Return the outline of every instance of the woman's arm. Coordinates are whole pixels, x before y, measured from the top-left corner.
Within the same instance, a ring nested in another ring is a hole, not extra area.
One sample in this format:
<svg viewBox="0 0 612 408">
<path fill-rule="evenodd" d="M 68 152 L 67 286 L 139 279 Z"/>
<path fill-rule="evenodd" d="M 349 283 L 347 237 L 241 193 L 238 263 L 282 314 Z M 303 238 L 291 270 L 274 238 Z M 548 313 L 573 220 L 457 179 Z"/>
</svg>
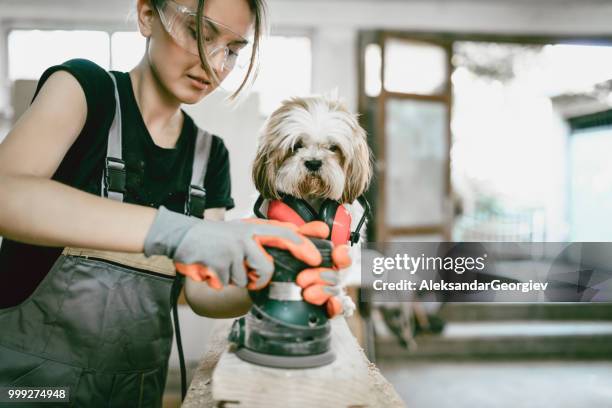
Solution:
<svg viewBox="0 0 612 408">
<path fill-rule="evenodd" d="M 147 255 L 164 255 L 173 259 L 182 273 L 204 280 L 212 280 L 220 286 L 232 280 L 246 285 L 248 281 L 245 268 L 236 259 L 247 259 L 256 272 L 258 279 L 250 284 L 260 287 L 266 284 L 273 270 L 273 264 L 259 245 L 274 246 L 290 250 L 293 255 L 311 265 L 318 265 L 322 261 L 315 246 L 294 230 L 271 222 L 245 223 L 203 222 L 162 208 L 157 209 L 108 200 L 50 180 L 67 152 L 81 132 L 87 117 L 87 105 L 84 93 L 76 79 L 66 72 L 60 71 L 50 75 L 33 103 L 0 146 L 0 236 L 28 243 L 47 246 L 71 246 L 122 252 L 143 252 Z"/>
<path fill-rule="evenodd" d="M 83 192 L 50 179 L 83 128 L 87 115 L 87 105 L 84 92 L 76 79 L 66 71 L 58 71 L 50 76 L 29 108 L 20 119 L 0 146 L 0 235 L 13 239 L 33 244 L 51 246 L 77 246 L 98 249 L 132 252 L 142 252 L 144 240 L 156 214 L 155 209 L 115 202 Z"/>
<path fill-rule="evenodd" d="M 186 279 L 185 288 L 185 296 L 188 303 L 195 313 L 204 316 L 214 318 L 230 318 L 243 315 L 248 311 L 251 306 L 251 301 L 246 289 L 235 286 L 226 286 L 220 291 L 210 288 L 208 284 L 204 282 L 197 282 L 191 279 Z M 205 209 L 205 219 L 219 221 L 224 219 L 225 213 L 225 209 L 221 208 Z"/>
</svg>

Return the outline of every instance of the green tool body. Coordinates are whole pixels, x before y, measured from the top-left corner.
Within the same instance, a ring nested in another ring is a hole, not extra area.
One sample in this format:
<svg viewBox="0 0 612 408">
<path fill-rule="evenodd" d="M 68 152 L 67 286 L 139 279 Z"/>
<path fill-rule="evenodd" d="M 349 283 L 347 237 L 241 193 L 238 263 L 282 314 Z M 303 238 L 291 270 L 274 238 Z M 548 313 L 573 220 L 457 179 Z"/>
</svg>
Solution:
<svg viewBox="0 0 612 408">
<path fill-rule="evenodd" d="M 283 368 L 304 368 L 321 366 L 332 362 L 336 358 L 331 350 L 331 330 L 325 307 L 311 304 L 301 299 L 301 288 L 295 283 L 298 273 L 309 266 L 293 257 L 289 252 L 273 248 L 265 249 L 274 258 L 275 270 L 270 284 L 261 290 L 248 292 L 254 304 L 248 314 L 235 321 L 228 340 L 236 345 L 236 354 L 243 360 L 260 365 Z M 332 267 L 331 253 L 332 249 L 331 240 L 311 239 L 322 255 L 322 267 Z"/>
</svg>

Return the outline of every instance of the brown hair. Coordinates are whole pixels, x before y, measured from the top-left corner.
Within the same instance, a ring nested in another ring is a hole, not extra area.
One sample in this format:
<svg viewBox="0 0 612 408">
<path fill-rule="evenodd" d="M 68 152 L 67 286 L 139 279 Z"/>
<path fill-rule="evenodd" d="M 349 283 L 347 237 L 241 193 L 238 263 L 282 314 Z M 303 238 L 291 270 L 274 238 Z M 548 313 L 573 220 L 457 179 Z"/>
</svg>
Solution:
<svg viewBox="0 0 612 408">
<path fill-rule="evenodd" d="M 259 64 L 260 38 L 264 35 L 265 28 L 267 8 L 264 0 L 246 0 L 254 17 L 254 40 L 248 69 L 244 79 L 237 90 L 229 97 L 232 100 L 236 99 L 242 90 L 251 85 L 257 76 Z M 204 13 L 205 0 L 198 0 L 197 17 L 196 16 L 197 24 L 198 48 L 200 60 L 203 68 L 208 77 L 218 83 L 219 79 L 207 60 L 202 37 L 202 25 Z M 166 0 L 152 0 L 153 4 L 157 6 L 162 6 Z"/>
</svg>

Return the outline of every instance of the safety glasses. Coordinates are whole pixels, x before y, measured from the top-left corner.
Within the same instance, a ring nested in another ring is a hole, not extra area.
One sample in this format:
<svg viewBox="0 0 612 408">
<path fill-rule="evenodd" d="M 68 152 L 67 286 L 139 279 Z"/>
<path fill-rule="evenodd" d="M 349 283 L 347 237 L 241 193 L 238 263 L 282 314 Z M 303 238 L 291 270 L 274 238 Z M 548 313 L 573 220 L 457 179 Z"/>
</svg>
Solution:
<svg viewBox="0 0 612 408">
<path fill-rule="evenodd" d="M 212 65 L 216 67 L 222 72 L 231 71 L 235 66 L 241 51 L 248 45 L 249 41 L 226 26 L 205 16 L 201 26 L 203 43 L 207 57 Z M 172 0 L 166 0 L 161 7 L 157 7 L 163 27 L 178 45 L 194 55 L 199 55 L 197 35 L 197 12 Z"/>
</svg>

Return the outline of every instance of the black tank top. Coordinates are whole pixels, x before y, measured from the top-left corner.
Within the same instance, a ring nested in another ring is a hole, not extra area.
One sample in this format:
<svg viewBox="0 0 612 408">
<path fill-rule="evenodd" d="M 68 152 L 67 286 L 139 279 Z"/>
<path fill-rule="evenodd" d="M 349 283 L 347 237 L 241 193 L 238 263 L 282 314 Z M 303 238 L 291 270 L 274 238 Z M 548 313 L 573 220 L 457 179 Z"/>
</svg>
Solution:
<svg viewBox="0 0 612 408">
<path fill-rule="evenodd" d="M 128 73 L 116 73 L 117 83 L 121 104 L 124 140 L 123 149 L 127 172 L 125 202 L 148 206 L 156 208 L 162 205 L 182 214 L 190 180 L 197 127 L 185 111 L 183 127 L 175 148 L 167 149 L 155 145 L 145 125 L 137 105 Z M 107 149 L 108 132 L 114 116 L 115 106 L 112 80 L 104 69 L 89 60 L 75 59 L 50 68 L 40 78 L 34 98 L 50 75 L 59 70 L 67 71 L 77 79 L 85 94 L 88 110 L 86 121 L 80 134 L 63 159 L 52 179 L 76 188 L 100 196 L 100 182 Z M 15 306 L 27 298 L 42 280 L 64 248 L 35 246 L 4 239 L 0 249 L 0 308 Z M 231 194 L 231 189 L 228 152 L 221 138 L 213 136 L 208 167 L 204 183 L 207 193 L 206 208 L 233 208 L 234 204 Z"/>
</svg>

